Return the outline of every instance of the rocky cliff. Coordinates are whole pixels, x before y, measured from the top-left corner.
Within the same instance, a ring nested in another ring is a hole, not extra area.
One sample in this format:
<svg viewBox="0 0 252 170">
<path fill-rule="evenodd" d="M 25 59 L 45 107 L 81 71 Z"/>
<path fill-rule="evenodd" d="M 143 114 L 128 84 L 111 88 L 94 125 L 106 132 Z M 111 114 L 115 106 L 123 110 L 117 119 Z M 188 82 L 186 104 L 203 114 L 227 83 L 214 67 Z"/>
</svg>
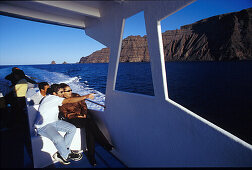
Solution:
<svg viewBox="0 0 252 170">
<path fill-rule="evenodd" d="M 163 40 L 165 61 L 217 61 L 240 60 L 248 60 L 252 59 L 252 7 L 241 11 L 219 15 L 204 19 L 189 25 L 182 26 L 179 30 L 168 30 L 162 34 Z M 129 36 L 122 41 L 122 47 L 120 57 L 120 62 L 149 62 L 150 58 L 147 46 L 147 36 Z M 104 48 L 98 51 L 97 51 L 86 57 L 82 57 L 79 63 L 104 63 L 109 61 L 109 56 L 110 52 L 109 48 Z"/>
</svg>

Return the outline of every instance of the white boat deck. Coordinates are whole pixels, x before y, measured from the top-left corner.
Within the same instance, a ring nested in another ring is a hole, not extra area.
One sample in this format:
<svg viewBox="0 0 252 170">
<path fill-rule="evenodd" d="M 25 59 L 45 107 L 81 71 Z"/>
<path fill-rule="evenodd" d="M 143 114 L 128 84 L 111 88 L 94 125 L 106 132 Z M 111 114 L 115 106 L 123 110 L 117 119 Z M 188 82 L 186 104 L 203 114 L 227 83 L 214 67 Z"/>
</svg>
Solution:
<svg viewBox="0 0 252 170">
<path fill-rule="evenodd" d="M 29 155 L 27 150 L 25 146 L 22 146 L 23 143 L 18 140 L 22 137 L 18 133 L 18 127 L 14 128 L 4 128 L 6 129 L 1 128 L 1 138 L 2 136 L 1 143 L 1 166 L 2 168 L 6 167 L 11 168 L 33 168 L 33 164 L 32 159 Z M 91 166 L 88 161 L 85 155 L 86 154 L 83 154 L 83 158 L 79 161 L 73 161 L 68 165 L 64 165 L 59 162 L 57 162 L 53 164 L 46 167 L 44 168 L 128 168 L 112 154 L 104 149 L 98 144 L 96 144 L 95 152 L 95 156 L 97 164 L 95 167 Z M 11 143 L 12 147 L 10 149 L 10 145 Z"/>
<path fill-rule="evenodd" d="M 59 162 L 58 162 L 44 168 L 126 168 L 126 166 L 113 155 L 109 152 L 105 150 L 98 144 L 96 144 L 96 154 L 95 158 L 96 158 L 97 165 L 94 167 L 91 165 L 89 163 L 84 153 L 83 154 L 83 158 L 79 161 L 70 161 L 72 162 L 68 165 L 64 165 Z M 24 156 L 25 154 L 24 161 L 27 164 L 23 167 L 26 168 L 32 168 L 32 162 L 26 150 L 25 149 Z"/>
<path fill-rule="evenodd" d="M 97 164 L 95 167 L 96 168 L 126 168 L 126 166 L 121 163 L 118 159 L 109 152 L 105 150 L 98 144 L 97 143 L 96 150 L 96 156 L 95 156 Z M 94 167 L 90 165 L 85 155 L 83 153 L 83 158 L 79 161 L 70 161 L 72 162 L 68 165 L 64 165 L 58 162 L 54 164 L 47 167 L 46 168 L 83 168 L 90 168 Z"/>
</svg>

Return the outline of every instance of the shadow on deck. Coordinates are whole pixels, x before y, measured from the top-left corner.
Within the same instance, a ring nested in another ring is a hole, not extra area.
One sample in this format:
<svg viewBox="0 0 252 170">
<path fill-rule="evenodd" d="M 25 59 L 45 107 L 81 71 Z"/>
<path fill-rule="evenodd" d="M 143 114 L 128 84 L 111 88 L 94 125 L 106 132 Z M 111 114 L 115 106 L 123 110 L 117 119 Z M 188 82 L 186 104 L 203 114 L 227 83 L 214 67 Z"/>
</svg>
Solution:
<svg viewBox="0 0 252 170">
<path fill-rule="evenodd" d="M 26 147 L 22 141 L 24 138 L 23 139 L 23 134 L 19 132 L 20 127 L 18 126 L 13 125 L 12 127 L 7 127 L 5 126 L 1 123 L 0 133 L 1 137 L 1 168 L 33 168 L 33 164 L 31 156 L 28 153 L 28 151 Z M 94 168 L 127 168 L 126 166 L 111 153 L 102 148 L 99 144 L 96 144 L 95 151 L 96 155 L 95 156 L 97 164 Z M 73 161 L 68 165 L 64 165 L 58 162 L 44 168 L 93 168 L 89 163 L 85 155 L 86 154 L 83 154 L 83 158 L 79 161 Z"/>
<path fill-rule="evenodd" d="M 93 168 L 126 168 L 126 166 L 121 162 L 113 155 L 109 152 L 104 149 L 98 144 L 96 144 L 95 150 L 95 156 L 97 165 Z M 94 167 L 90 165 L 85 155 L 86 154 L 83 154 L 83 158 L 79 161 L 70 161 L 72 162 L 68 165 L 64 165 L 59 162 L 56 163 L 46 167 L 47 168 L 92 168 Z"/>
</svg>

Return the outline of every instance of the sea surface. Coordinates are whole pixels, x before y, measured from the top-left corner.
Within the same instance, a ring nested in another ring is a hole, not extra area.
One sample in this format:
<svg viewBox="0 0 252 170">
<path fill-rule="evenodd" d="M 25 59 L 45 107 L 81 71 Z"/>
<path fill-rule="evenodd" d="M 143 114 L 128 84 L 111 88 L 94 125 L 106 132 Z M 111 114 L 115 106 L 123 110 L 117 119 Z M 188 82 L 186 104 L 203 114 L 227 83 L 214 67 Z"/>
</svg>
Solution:
<svg viewBox="0 0 252 170">
<path fill-rule="evenodd" d="M 228 62 L 166 62 L 166 70 L 169 98 L 220 127 L 228 131 L 252 145 L 252 61 L 230 61 Z M 108 67 L 108 63 L 98 63 L 94 64 L 67 64 L 45 65 L 14 65 L 24 70 L 25 74 L 33 78 L 38 82 L 46 81 L 50 84 L 63 82 L 69 84 L 73 91 L 82 95 L 90 93 L 96 93 L 94 101 L 103 104 L 105 103 L 106 83 Z M 120 63 L 119 65 L 115 90 L 154 96 L 155 94 L 153 88 L 150 63 Z M 0 91 L 5 95 L 8 91 L 8 86 L 11 83 L 3 78 L 10 73 L 13 66 L 0 66 Z M 89 109 L 103 110 L 103 107 L 87 102 Z"/>
</svg>

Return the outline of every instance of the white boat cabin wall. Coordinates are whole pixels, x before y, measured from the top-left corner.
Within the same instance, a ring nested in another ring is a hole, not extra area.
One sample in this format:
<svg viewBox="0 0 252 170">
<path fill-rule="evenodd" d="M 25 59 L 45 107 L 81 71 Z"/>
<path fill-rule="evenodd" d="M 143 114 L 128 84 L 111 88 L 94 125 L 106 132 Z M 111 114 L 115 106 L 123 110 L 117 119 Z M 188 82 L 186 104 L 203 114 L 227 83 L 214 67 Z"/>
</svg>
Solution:
<svg viewBox="0 0 252 170">
<path fill-rule="evenodd" d="M 97 118 L 100 125 L 110 138 L 115 147 L 113 154 L 119 158 L 123 163 L 129 167 L 215 167 L 217 166 L 234 167 L 252 166 L 252 145 L 240 139 L 197 115 L 184 107 L 169 99 L 166 78 L 162 39 L 160 22 L 168 16 L 176 12 L 186 6 L 194 2 L 194 0 L 139 1 L 125 1 L 52 1 L 0 2 L 0 8 L 1 14 L 11 16 L 42 22 L 72 27 L 85 30 L 85 34 L 110 48 L 110 53 L 108 73 L 107 79 L 105 108 L 103 113 L 92 111 Z M 147 36 L 154 91 L 155 96 L 150 96 L 119 91 L 115 90 L 115 85 L 119 61 L 125 19 L 142 11 L 144 12 Z"/>
</svg>

